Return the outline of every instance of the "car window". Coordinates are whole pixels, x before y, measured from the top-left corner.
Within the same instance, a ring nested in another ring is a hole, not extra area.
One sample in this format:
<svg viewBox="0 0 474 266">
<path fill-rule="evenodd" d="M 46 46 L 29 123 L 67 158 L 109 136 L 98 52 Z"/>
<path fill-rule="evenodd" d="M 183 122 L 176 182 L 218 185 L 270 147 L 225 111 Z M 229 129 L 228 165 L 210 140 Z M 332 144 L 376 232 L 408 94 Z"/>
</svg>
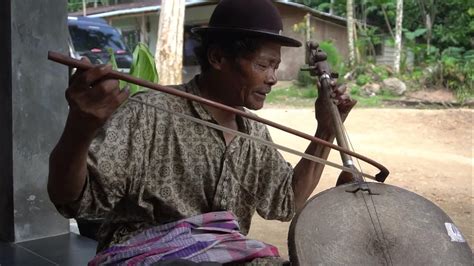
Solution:
<svg viewBox="0 0 474 266">
<path fill-rule="evenodd" d="M 78 25 L 70 25 L 69 28 L 70 33 L 76 52 L 86 52 L 91 51 L 94 49 L 99 49 L 103 51 L 107 48 L 111 48 L 115 51 L 122 50 L 126 50 L 125 46 L 121 39 L 119 32 L 113 28 L 107 27 L 92 26 L 90 25 L 86 26 Z"/>
</svg>

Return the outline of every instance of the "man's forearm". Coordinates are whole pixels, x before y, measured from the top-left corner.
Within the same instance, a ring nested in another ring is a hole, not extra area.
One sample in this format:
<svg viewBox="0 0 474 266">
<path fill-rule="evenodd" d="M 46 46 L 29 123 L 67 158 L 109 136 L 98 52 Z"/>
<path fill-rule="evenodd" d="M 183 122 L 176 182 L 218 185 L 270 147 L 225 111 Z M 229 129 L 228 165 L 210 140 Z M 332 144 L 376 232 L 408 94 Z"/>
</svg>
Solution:
<svg viewBox="0 0 474 266">
<path fill-rule="evenodd" d="M 59 141 L 50 156 L 49 167 L 48 190 L 51 201 L 56 204 L 62 204 L 71 202 L 77 199 L 80 195 L 84 186 L 87 174 L 87 157 L 89 146 L 93 139 L 93 134 L 83 134 L 81 129 L 71 121 L 69 117 L 62 135 Z"/>
<path fill-rule="evenodd" d="M 302 158 L 294 168 L 293 179 L 293 189 L 295 196 L 295 203 L 297 211 L 301 210 L 309 196 L 310 196 L 319 182 L 323 170 L 325 165 Z M 331 148 L 315 143 L 310 143 L 305 153 L 324 159 L 327 159 L 330 152 Z M 329 142 L 333 142 L 335 135 L 324 132 L 318 131 L 315 136 Z"/>
</svg>

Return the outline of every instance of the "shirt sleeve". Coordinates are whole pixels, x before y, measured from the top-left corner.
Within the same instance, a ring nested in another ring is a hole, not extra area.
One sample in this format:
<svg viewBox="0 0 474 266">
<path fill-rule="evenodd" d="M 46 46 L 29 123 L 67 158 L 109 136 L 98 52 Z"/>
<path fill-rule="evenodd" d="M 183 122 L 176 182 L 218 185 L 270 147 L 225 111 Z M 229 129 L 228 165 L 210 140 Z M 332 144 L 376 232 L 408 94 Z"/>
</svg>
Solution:
<svg viewBox="0 0 474 266">
<path fill-rule="evenodd" d="M 262 200 L 260 199 L 256 209 L 259 215 L 265 219 L 272 220 L 288 221 L 292 219 L 295 213 L 294 195 L 292 185 L 293 168 L 292 167 L 275 148 L 266 146 L 263 151 L 262 156 L 262 166 L 259 173 L 259 179 L 260 181 L 258 191 L 259 196 Z M 271 142 L 272 140 L 267 128 L 265 128 L 263 138 Z"/>
<path fill-rule="evenodd" d="M 140 128 L 137 112 L 133 105 L 138 106 L 129 102 L 117 110 L 117 111 L 99 132 L 89 148 L 87 163 L 87 168 L 88 172 L 85 185 L 79 199 L 72 203 L 64 205 L 56 205 L 59 212 L 67 218 L 90 219 L 104 218 L 107 213 L 126 195 L 133 181 L 130 176 L 138 171 L 138 167 L 143 160 L 143 135 Z"/>
</svg>

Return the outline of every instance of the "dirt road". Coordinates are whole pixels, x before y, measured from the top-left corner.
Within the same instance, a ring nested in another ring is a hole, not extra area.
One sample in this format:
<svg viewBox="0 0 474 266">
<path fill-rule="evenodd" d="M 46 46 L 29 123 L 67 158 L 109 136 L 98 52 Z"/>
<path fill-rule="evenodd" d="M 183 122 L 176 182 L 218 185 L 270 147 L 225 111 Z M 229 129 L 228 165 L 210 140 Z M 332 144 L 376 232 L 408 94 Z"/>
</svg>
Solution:
<svg viewBox="0 0 474 266">
<path fill-rule="evenodd" d="M 446 212 L 460 229 L 472 248 L 474 243 L 472 215 L 473 207 L 473 147 L 473 110 L 425 110 L 403 109 L 354 109 L 345 124 L 353 145 L 356 151 L 384 164 L 392 172 L 386 182 L 412 191 L 432 201 Z M 314 111 L 310 109 L 298 109 L 274 108 L 266 106 L 258 115 L 313 135 L 315 128 Z M 279 248 L 282 256 L 287 256 L 286 240 L 289 224 L 276 221 L 266 221 L 256 216 L 251 227 L 250 236 L 275 245 Z M 277 143 L 290 146 L 300 151 L 304 151 L 308 142 L 280 131 L 271 129 L 273 140 Z M 321 181 L 314 194 L 334 186 L 339 170 L 327 167 L 324 172 Z M 294 165 L 299 160 L 296 156 L 284 154 L 285 158 Z M 337 153 L 331 151 L 330 160 L 336 162 L 341 161 Z"/>
</svg>

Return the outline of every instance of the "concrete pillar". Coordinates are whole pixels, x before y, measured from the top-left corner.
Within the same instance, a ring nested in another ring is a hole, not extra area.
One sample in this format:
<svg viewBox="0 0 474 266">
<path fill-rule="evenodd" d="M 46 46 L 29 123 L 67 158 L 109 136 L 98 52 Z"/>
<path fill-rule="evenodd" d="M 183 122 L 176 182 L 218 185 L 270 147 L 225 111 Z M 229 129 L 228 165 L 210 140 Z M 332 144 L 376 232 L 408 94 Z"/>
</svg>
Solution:
<svg viewBox="0 0 474 266">
<path fill-rule="evenodd" d="M 0 238 L 5 241 L 18 242 L 61 234 L 69 231 L 69 222 L 59 215 L 50 201 L 46 190 L 49 154 L 61 133 L 67 113 L 67 106 L 64 96 L 64 91 L 67 86 L 68 75 L 67 68 L 47 60 L 47 50 L 53 50 L 67 54 L 67 1 L 47 0 L 23 0 L 19 1 L 5 0 L 0 2 L 0 142 Z"/>
</svg>

